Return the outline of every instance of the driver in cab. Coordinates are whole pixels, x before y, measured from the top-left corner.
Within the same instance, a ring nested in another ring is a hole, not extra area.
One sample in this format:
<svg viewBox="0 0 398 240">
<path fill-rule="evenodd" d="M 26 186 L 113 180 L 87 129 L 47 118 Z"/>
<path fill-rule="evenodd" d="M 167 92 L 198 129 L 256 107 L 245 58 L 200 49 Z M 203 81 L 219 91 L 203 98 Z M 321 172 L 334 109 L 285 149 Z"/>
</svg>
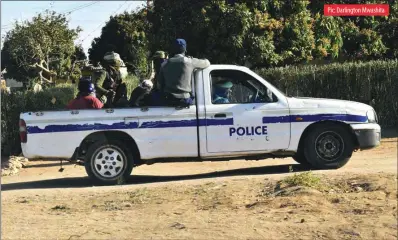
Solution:
<svg viewBox="0 0 398 240">
<path fill-rule="evenodd" d="M 214 85 L 213 100 L 214 98 L 213 103 L 217 104 L 221 104 L 230 103 L 231 87 L 232 89 L 233 85 L 231 81 L 225 81 L 223 82 L 219 82 Z"/>
</svg>

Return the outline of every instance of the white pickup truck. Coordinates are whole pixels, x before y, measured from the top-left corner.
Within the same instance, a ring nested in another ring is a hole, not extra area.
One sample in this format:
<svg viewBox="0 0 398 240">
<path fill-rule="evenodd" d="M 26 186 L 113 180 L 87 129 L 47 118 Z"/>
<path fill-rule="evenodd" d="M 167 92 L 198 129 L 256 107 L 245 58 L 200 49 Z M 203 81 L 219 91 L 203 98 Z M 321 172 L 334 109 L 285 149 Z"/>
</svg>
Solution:
<svg viewBox="0 0 398 240">
<path fill-rule="evenodd" d="M 232 65 L 212 65 L 208 68 L 194 71 L 192 78 L 192 86 L 195 99 L 194 105 L 184 108 L 157 106 L 151 107 L 87 110 L 32 112 L 20 113 L 20 134 L 23 153 L 26 158 L 49 158 L 63 159 L 84 164 L 87 174 L 92 178 L 102 183 L 114 184 L 130 175 L 133 167 L 157 162 L 223 160 L 239 159 L 258 160 L 267 158 L 292 157 L 301 164 L 307 164 L 317 169 L 326 169 L 339 168 L 345 165 L 356 150 L 373 148 L 380 144 L 381 129 L 377 122 L 377 115 L 372 107 L 361 103 L 341 100 L 288 97 L 254 72 L 245 67 Z M 228 98 L 230 103 L 215 104 L 214 99 L 214 84 L 227 80 L 233 84 Z"/>
</svg>

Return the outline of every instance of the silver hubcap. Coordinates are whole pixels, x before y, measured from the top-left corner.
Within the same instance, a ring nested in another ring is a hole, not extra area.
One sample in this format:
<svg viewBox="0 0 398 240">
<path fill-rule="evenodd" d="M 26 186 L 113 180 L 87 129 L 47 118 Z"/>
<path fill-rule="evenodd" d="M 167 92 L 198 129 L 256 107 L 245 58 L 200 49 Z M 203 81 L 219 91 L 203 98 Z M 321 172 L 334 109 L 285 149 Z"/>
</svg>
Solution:
<svg viewBox="0 0 398 240">
<path fill-rule="evenodd" d="M 112 178 L 118 176 L 122 171 L 124 167 L 125 162 L 123 158 L 123 155 L 117 150 L 113 148 L 109 147 L 108 147 L 101 150 L 95 155 L 94 164 L 94 169 L 101 177 L 108 178 Z"/>
<path fill-rule="evenodd" d="M 318 136 L 315 142 L 315 148 L 317 155 L 321 158 L 326 161 L 334 161 L 339 157 L 341 156 L 344 150 L 344 142 L 341 136 L 338 134 L 334 132 L 324 132 Z"/>
</svg>

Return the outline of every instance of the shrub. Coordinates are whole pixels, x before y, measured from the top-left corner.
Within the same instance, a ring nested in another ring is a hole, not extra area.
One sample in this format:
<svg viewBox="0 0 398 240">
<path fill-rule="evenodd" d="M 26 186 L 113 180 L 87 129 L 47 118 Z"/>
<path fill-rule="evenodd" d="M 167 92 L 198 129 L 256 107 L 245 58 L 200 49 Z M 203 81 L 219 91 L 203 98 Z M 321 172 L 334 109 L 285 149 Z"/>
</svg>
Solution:
<svg viewBox="0 0 398 240">
<path fill-rule="evenodd" d="M 255 70 L 258 74 L 284 92 L 288 95 L 295 96 L 299 96 L 340 99 L 362 102 L 368 104 L 374 99 L 373 106 L 378 114 L 380 123 L 383 127 L 398 126 L 398 60 L 390 60 L 388 61 L 377 61 L 361 62 L 337 63 L 322 65 L 301 66 L 265 69 L 261 69 Z"/>
<path fill-rule="evenodd" d="M 17 154 L 20 152 L 19 127 L 18 125 L 20 113 L 28 111 L 59 110 L 64 109 L 68 102 L 76 96 L 77 89 L 72 85 L 65 84 L 55 87 L 46 89 L 41 92 L 35 93 L 32 91 L 23 92 L 19 91 L 9 93 L 5 91 L 2 91 L 1 96 L 1 126 L 2 132 L 1 136 L 2 150 L 2 155 Z M 52 102 L 53 98 L 56 100 Z"/>
<path fill-rule="evenodd" d="M 309 171 L 310 172 L 306 172 L 292 175 L 285 178 L 281 181 L 281 183 L 288 186 L 289 187 L 298 186 L 302 186 L 314 188 L 318 188 L 319 187 L 321 183 L 321 179 L 317 176 L 316 176 Z"/>
<path fill-rule="evenodd" d="M 126 86 L 127 84 L 128 97 L 130 97 L 130 95 L 133 89 L 138 86 L 139 82 L 139 81 L 138 77 L 137 77 L 133 75 L 128 75 L 125 80 Z"/>
</svg>

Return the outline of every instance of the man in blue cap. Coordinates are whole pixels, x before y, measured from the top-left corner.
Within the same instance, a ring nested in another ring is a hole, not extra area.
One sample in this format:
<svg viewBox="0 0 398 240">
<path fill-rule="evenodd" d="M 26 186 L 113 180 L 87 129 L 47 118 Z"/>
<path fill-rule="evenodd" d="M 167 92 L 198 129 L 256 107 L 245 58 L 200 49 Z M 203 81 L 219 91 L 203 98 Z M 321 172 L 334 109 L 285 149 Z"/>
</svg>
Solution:
<svg viewBox="0 0 398 240">
<path fill-rule="evenodd" d="M 158 82 L 157 83 L 157 87 L 163 94 L 166 101 L 167 105 L 174 105 L 187 107 L 193 103 L 191 82 L 193 70 L 198 68 L 201 69 L 211 66 L 209 60 L 205 59 L 199 59 L 185 56 L 187 45 L 185 39 L 176 39 L 173 45 L 173 50 L 174 56 L 168 59 L 168 60 L 161 68 Z"/>
<path fill-rule="evenodd" d="M 103 107 L 104 106 L 102 102 L 97 98 L 96 99 L 95 91 L 95 87 L 93 83 L 89 80 L 83 78 L 83 79 L 80 80 L 78 84 L 78 88 L 79 92 L 76 98 L 70 101 L 67 106 L 68 109 L 99 109 Z"/>
</svg>

